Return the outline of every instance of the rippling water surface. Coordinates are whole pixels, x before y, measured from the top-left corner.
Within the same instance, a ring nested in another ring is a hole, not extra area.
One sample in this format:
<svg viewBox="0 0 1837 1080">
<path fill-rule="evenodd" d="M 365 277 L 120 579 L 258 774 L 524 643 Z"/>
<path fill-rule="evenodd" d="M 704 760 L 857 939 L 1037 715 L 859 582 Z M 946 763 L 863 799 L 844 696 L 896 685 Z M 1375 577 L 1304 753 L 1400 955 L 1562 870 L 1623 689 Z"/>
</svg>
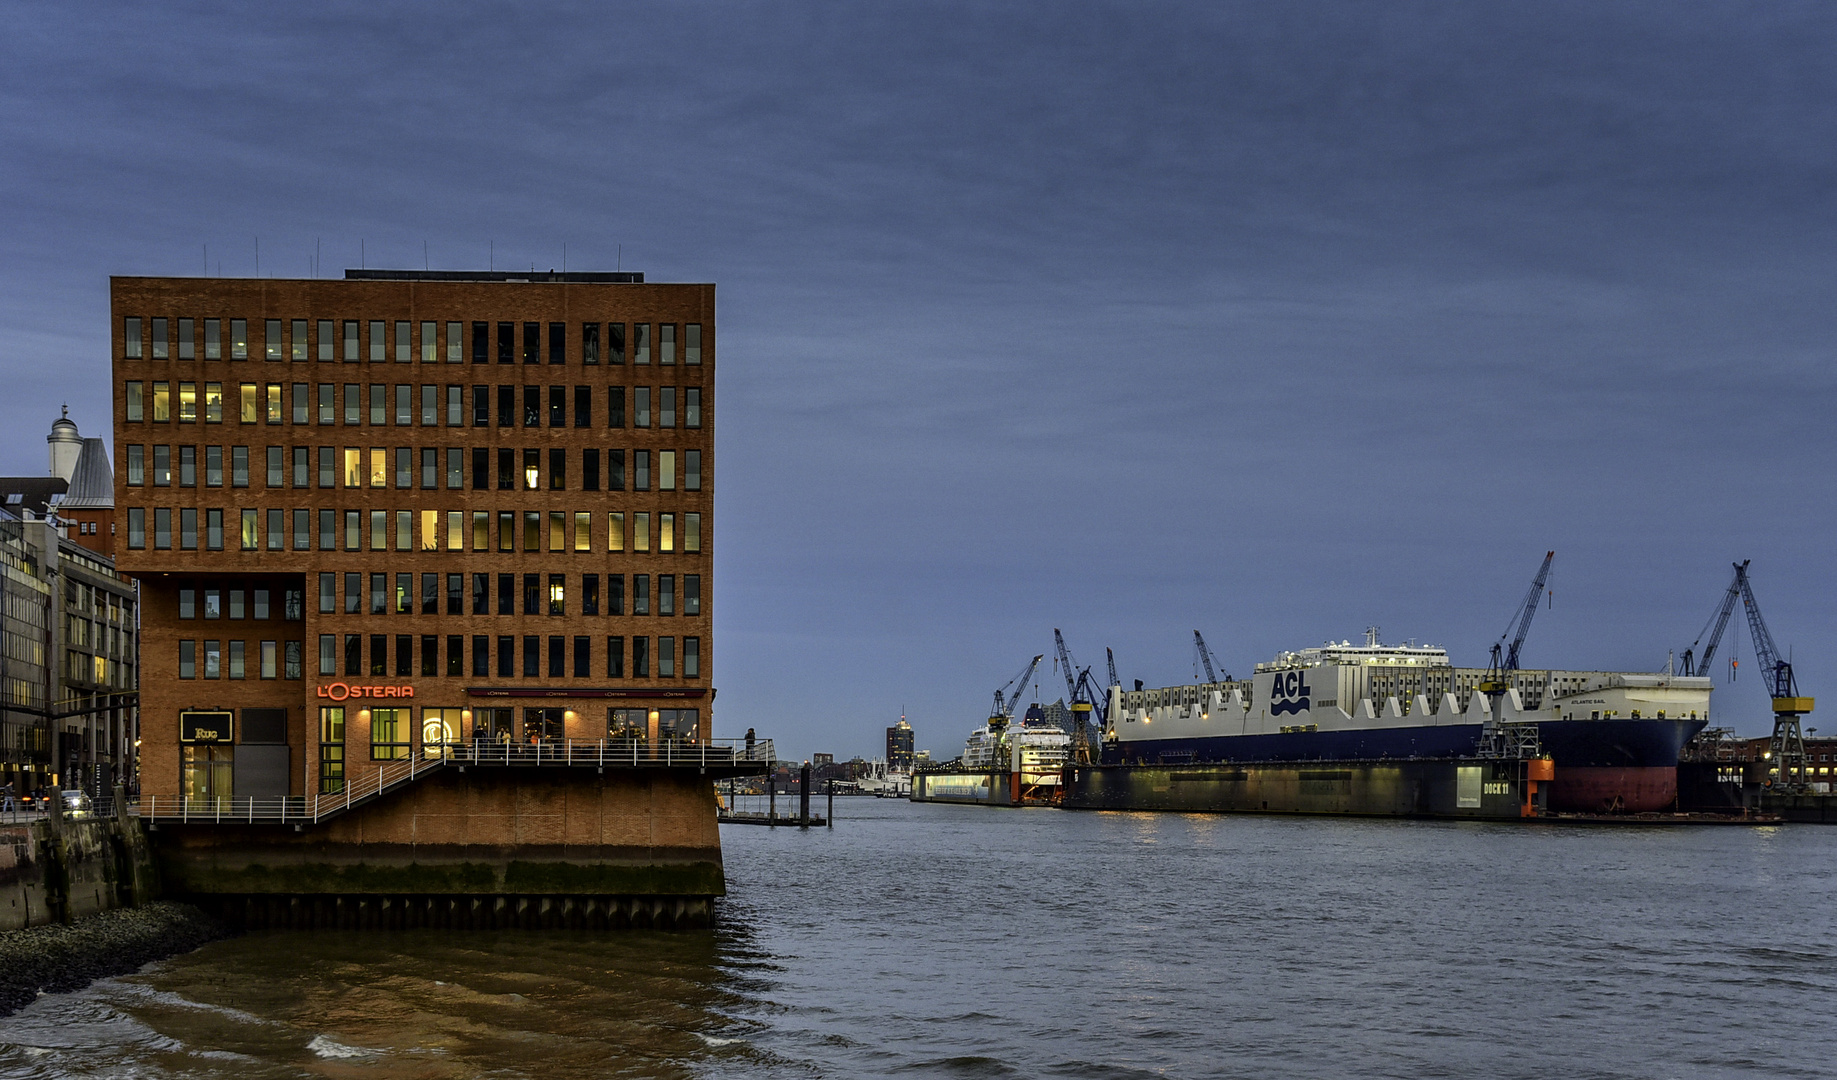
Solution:
<svg viewBox="0 0 1837 1080">
<path fill-rule="evenodd" d="M 0 1025 L 0 1076 L 295 1077 L 905 1076 L 910 1077 L 1593 1077 L 1828 1076 L 1836 1072 L 1837 828 L 1616 828 L 1018 811 L 850 799 L 834 831 L 723 827 L 730 890 L 715 931 L 687 933 L 253 933 L 73 994 L 47 996 Z"/>
</svg>

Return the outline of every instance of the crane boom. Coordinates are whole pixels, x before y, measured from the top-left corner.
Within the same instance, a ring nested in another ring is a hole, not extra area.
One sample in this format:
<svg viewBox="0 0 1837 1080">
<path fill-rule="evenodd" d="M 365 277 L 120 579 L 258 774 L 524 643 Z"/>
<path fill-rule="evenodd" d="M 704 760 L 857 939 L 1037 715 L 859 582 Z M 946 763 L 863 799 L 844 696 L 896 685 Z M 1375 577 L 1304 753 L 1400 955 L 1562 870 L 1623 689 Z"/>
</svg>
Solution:
<svg viewBox="0 0 1837 1080">
<path fill-rule="evenodd" d="M 1027 683 L 1039 663 L 1044 658 L 1044 654 L 1038 654 L 1022 669 L 1020 673 L 995 691 L 991 714 L 991 718 L 1006 718 L 1011 716 L 1018 701 L 1023 695 Z M 1015 687 L 1011 697 L 1003 698 L 1010 687 Z"/>
<path fill-rule="evenodd" d="M 1106 653 L 1109 681 L 1107 686 L 1113 686 L 1120 685 L 1120 681 L 1118 677 L 1114 660 L 1114 656 L 1112 650 L 1106 647 Z"/>
<path fill-rule="evenodd" d="M 1545 587 L 1555 552 L 1549 550 L 1515 618 L 1517 632 L 1513 635 L 1513 624 L 1509 623 L 1499 641 L 1493 645 L 1488 677 L 1481 689 L 1491 692 L 1502 691 L 1512 676 L 1519 668 L 1521 650 Z M 1508 647 L 1505 634 L 1512 634 Z"/>
<path fill-rule="evenodd" d="M 1067 683 L 1067 702 L 1075 700 L 1077 695 L 1077 672 L 1060 630 L 1055 627 L 1054 638 L 1057 661 Z"/>
<path fill-rule="evenodd" d="M 1706 625 L 1709 635 L 1709 639 L 1700 657 L 1693 656 L 1697 641 L 1683 653 L 1683 673 L 1687 676 L 1700 675 L 1708 676 L 1711 670 L 1711 662 L 1731 617 L 1734 605 L 1740 596 L 1746 577 L 1746 570 L 1749 560 L 1735 565 L 1734 575 L 1719 608 Z M 1703 636 L 1701 632 L 1697 640 L 1701 641 Z M 1714 629 L 1708 629 L 1712 623 Z"/>
<path fill-rule="evenodd" d="M 1758 608 L 1743 565 L 1737 568 L 1737 582 L 1740 588 L 1758 664 L 1771 696 L 1776 699 L 1796 697 L 1796 683 L 1790 662 L 1783 661 Z"/>
<path fill-rule="evenodd" d="M 1194 634 L 1196 648 L 1207 676 L 1208 683 L 1231 682 L 1232 678 L 1228 671 L 1224 671 L 1222 664 L 1218 663 L 1215 656 L 1211 654 L 1209 648 L 1199 630 L 1195 629 Z M 1222 680 L 1218 675 L 1222 671 Z"/>
<path fill-rule="evenodd" d="M 1777 775 L 1776 785 L 1788 791 L 1803 791 L 1809 774 L 1800 716 L 1813 710 L 1814 698 L 1799 696 L 1792 664 L 1781 656 L 1755 601 L 1744 563 L 1735 565 L 1736 576 L 1762 676 L 1767 685 L 1775 718 L 1768 756 Z"/>
</svg>

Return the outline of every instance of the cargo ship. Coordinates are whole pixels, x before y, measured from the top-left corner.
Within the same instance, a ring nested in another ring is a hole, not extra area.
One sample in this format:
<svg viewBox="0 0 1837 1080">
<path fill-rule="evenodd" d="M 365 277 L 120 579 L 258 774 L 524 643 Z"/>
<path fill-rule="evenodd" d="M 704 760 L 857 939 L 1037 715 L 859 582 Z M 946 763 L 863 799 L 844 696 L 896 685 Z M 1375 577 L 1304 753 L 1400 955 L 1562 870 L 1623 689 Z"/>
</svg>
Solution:
<svg viewBox="0 0 1837 1080">
<path fill-rule="evenodd" d="M 1073 808 L 1229 809 L 1471 816 L 1523 816 L 1535 805 L 1557 811 L 1641 813 L 1667 809 L 1676 802 L 1678 752 L 1708 722 L 1711 679 L 1678 675 L 1596 671 L 1516 670 L 1502 683 L 1490 669 L 1453 667 L 1442 647 L 1382 644 L 1373 628 L 1362 645 L 1346 641 L 1280 654 L 1246 680 L 1149 689 L 1110 688 L 1101 765 L 1068 768 L 1064 804 Z"/>
</svg>

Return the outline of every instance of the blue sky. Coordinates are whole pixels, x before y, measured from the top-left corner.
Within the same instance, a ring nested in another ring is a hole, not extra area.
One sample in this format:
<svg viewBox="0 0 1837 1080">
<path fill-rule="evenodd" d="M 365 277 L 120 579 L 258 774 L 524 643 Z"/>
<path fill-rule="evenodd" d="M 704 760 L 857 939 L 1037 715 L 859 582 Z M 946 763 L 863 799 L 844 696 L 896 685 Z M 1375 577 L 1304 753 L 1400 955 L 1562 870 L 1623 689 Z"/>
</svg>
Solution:
<svg viewBox="0 0 1837 1080">
<path fill-rule="evenodd" d="M 88 434 L 106 434 L 106 278 L 111 274 L 254 274 L 294 276 L 353 265 L 501 266 L 642 269 L 651 280 L 719 283 L 716 725 L 724 736 L 754 726 L 790 753 L 872 754 L 903 707 L 925 747 L 953 755 L 999 685 L 1062 629 L 1084 664 L 1114 647 L 1124 679 L 1190 681 L 1195 626 L 1234 672 L 1279 651 L 1380 627 L 1481 665 L 1546 549 L 1557 549 L 1553 603 L 1533 626 L 1526 665 L 1651 670 L 1691 641 L 1743 557 L 1774 632 L 1814 696 L 1833 679 L 1833 273 L 1837 140 L 1837 16 L 1820 4 L 1680 4 L 438 5 L 360 4 L 273 6 L 81 4 L 11 8 L 0 48 L 0 182 L 9 239 L 0 248 L 0 359 L 9 380 L 0 468 L 40 471 L 43 431 L 63 401 Z M 1768 725 L 1763 691 L 1748 674 L 1716 695 L 1719 720 L 1757 734 Z"/>
</svg>

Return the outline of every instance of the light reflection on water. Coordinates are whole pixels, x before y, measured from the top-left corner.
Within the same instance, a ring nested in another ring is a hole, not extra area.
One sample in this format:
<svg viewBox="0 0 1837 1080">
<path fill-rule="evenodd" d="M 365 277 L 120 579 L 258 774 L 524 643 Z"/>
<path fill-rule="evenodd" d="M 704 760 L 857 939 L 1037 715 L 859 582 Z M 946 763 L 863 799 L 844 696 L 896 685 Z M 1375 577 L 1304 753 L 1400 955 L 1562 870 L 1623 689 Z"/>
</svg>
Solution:
<svg viewBox="0 0 1837 1080">
<path fill-rule="evenodd" d="M 1017 811 L 839 799 L 836 830 L 724 828 L 730 890 L 713 932 L 261 933 L 222 943 L 75 994 L 48 996 L 0 1026 L 0 1076 L 282 1077 L 899 1076 L 929 1077 L 1338 1076 L 1825 1076 L 1837 1050 L 1827 1024 L 1781 1020 L 1822 1016 L 1837 986 L 1837 829 L 1584 829 L 1536 826 Z"/>
</svg>

